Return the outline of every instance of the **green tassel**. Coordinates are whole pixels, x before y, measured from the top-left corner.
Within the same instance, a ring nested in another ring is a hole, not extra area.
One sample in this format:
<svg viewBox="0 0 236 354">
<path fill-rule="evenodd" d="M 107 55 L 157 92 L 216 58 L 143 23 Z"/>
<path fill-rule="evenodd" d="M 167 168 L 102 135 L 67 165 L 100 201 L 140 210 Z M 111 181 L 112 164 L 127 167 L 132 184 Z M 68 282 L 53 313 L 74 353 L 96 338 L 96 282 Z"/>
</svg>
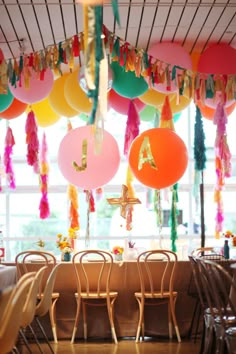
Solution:
<svg viewBox="0 0 236 354">
<path fill-rule="evenodd" d="M 93 90 L 89 90 L 88 95 L 88 97 L 92 97 L 93 99 L 93 105 L 89 121 L 90 124 L 94 124 L 98 105 L 98 100 L 99 78 L 99 70 L 100 62 L 103 58 L 104 57 L 103 53 L 103 49 L 101 36 L 102 32 L 102 6 L 96 6 L 95 8 L 94 6 L 95 16 L 95 31 L 96 35 L 95 40 L 95 89 Z"/>
<path fill-rule="evenodd" d="M 63 63 L 63 53 L 62 42 L 59 43 L 59 48 L 58 49 L 59 53 L 57 65 L 61 65 L 59 64 Z"/>
<path fill-rule="evenodd" d="M 115 20 L 118 24 L 120 27 L 120 19 L 118 7 L 118 1 L 116 0 L 112 0 L 112 4 L 113 14 Z"/>
<path fill-rule="evenodd" d="M 208 75 L 208 77 L 206 81 L 206 98 L 213 98 L 214 96 L 214 90 L 215 92 L 214 86 L 214 82 L 213 75 L 209 74 L 211 75 Z"/>
<path fill-rule="evenodd" d="M 118 56 L 119 59 L 120 57 L 120 41 L 118 37 L 117 37 L 114 44 L 112 54 L 112 58 Z"/>
<path fill-rule="evenodd" d="M 143 61 L 145 69 L 149 68 L 150 64 L 149 66 L 149 57 L 147 52 L 144 52 L 143 57 Z"/>
<path fill-rule="evenodd" d="M 20 74 L 23 70 L 23 57 L 21 54 L 19 62 L 19 68 Z"/>
<path fill-rule="evenodd" d="M 171 81 L 175 80 L 176 76 L 176 68 L 178 68 L 174 65 L 172 69 L 171 80 Z"/>
<path fill-rule="evenodd" d="M 205 140 L 205 136 L 203 128 L 202 115 L 200 109 L 196 106 L 195 126 L 194 129 L 194 152 L 195 166 L 195 170 L 201 171 L 205 169 L 206 161 L 206 155 Z"/>
<path fill-rule="evenodd" d="M 173 252 L 177 252 L 176 241 L 178 238 L 177 231 L 178 221 L 177 217 L 178 213 L 177 207 L 178 197 L 178 191 L 177 193 L 178 188 L 178 184 L 177 183 L 173 186 L 172 193 L 172 201 L 170 217 L 171 235 L 171 249 Z"/>
</svg>

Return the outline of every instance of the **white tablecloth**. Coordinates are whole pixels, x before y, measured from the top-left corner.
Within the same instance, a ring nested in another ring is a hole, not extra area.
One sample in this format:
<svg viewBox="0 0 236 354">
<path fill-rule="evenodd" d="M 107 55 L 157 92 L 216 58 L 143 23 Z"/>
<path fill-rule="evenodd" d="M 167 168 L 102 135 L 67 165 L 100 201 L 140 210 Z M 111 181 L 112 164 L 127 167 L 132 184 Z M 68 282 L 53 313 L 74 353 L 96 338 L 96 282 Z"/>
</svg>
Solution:
<svg viewBox="0 0 236 354">
<path fill-rule="evenodd" d="M 16 283 L 16 267 L 14 266 L 10 266 L 0 265 L 0 290 L 2 290 L 7 287 Z"/>
</svg>

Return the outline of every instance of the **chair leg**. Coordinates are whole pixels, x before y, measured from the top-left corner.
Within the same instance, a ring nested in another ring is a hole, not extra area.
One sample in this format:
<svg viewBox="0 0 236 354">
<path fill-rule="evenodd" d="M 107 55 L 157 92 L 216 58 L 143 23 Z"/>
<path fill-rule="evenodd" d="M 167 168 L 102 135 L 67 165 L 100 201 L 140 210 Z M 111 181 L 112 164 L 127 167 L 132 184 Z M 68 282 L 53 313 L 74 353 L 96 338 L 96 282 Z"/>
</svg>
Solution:
<svg viewBox="0 0 236 354">
<path fill-rule="evenodd" d="M 79 318 L 80 314 L 80 310 L 81 302 L 78 298 L 77 301 L 77 307 L 75 321 L 73 331 L 72 333 L 71 344 L 73 344 L 75 339 L 76 334 L 78 326 Z"/>
<path fill-rule="evenodd" d="M 20 328 L 19 333 L 22 338 L 25 345 L 27 349 L 30 354 L 34 354 L 33 353 L 29 345 L 28 341 L 26 337 L 23 329 L 21 329 Z"/>
<path fill-rule="evenodd" d="M 32 326 L 30 325 L 28 326 L 33 336 L 38 347 L 41 354 L 45 354 L 44 353 L 41 347 L 35 332 L 34 331 Z"/>
<path fill-rule="evenodd" d="M 55 354 L 53 349 L 51 345 L 44 329 L 40 322 L 39 318 L 37 317 L 35 318 L 39 328 L 40 328 L 41 331 L 47 343 L 49 348 L 51 349 L 49 350 L 53 353 L 51 354 Z"/>
<path fill-rule="evenodd" d="M 172 319 L 170 305 L 170 301 L 168 304 L 168 325 L 169 335 L 169 339 L 172 339 L 173 337 L 173 332 L 172 327 L 173 329 L 172 323 Z"/>
<path fill-rule="evenodd" d="M 107 299 L 107 307 L 108 315 L 110 323 L 111 331 L 113 339 L 116 345 L 118 343 L 116 334 L 115 329 L 113 315 L 114 317 L 114 313 L 113 309 L 114 303 L 116 299 L 117 298 L 113 298 L 110 302 L 110 299 Z"/>
<path fill-rule="evenodd" d="M 49 310 L 49 313 L 51 325 L 54 341 L 56 343 L 58 343 L 57 336 L 56 326 L 55 315 L 55 309 L 56 303 L 58 299 L 59 298 L 57 298 L 53 300 Z"/>
<path fill-rule="evenodd" d="M 83 300 L 82 302 L 82 306 L 83 320 L 83 324 L 84 336 L 84 340 L 87 340 L 87 315 L 86 304 Z"/>
<path fill-rule="evenodd" d="M 180 344 L 181 340 L 180 334 L 179 330 L 175 314 L 175 309 L 176 297 L 173 301 L 173 299 L 170 299 L 170 309 L 172 317 L 172 318 L 174 325 L 175 331 L 177 338 L 177 339 Z"/>
<path fill-rule="evenodd" d="M 142 329 L 142 334 L 144 330 L 143 323 L 143 318 L 144 306 L 144 302 L 141 300 L 137 298 L 135 299 L 137 300 L 139 307 L 139 317 L 137 329 L 136 336 L 136 340 L 135 340 L 137 344 L 139 342 L 141 329 Z"/>
</svg>

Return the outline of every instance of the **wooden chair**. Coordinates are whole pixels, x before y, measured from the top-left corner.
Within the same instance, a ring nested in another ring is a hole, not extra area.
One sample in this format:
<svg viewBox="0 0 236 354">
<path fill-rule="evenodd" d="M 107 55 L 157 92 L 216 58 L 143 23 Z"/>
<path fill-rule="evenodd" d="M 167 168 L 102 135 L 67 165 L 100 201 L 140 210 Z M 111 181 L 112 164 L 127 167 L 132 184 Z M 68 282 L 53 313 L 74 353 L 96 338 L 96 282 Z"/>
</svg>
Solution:
<svg viewBox="0 0 236 354">
<path fill-rule="evenodd" d="M 215 340 L 214 345 L 209 353 L 215 352 L 219 354 L 224 354 L 226 351 L 226 333 L 227 329 L 231 327 L 236 326 L 236 304 L 232 300 L 230 296 L 230 290 L 236 292 L 236 286 L 231 275 L 219 264 L 210 260 L 202 259 L 197 260 L 201 273 L 201 278 L 203 281 L 204 289 L 213 321 L 212 325 L 214 332 L 214 336 Z"/>
<path fill-rule="evenodd" d="M 215 250 L 214 247 L 200 247 L 195 249 L 191 252 L 191 256 L 196 257 L 207 257 L 213 259 L 224 258 L 224 256 L 223 255 L 219 255 Z"/>
<path fill-rule="evenodd" d="M 49 313 L 50 319 L 51 324 L 54 335 L 54 342 L 55 340 L 56 331 L 55 314 L 55 307 L 57 299 L 59 298 L 59 293 L 54 293 L 53 291 L 56 278 L 57 272 L 61 264 L 58 264 L 54 267 L 53 267 L 48 278 L 42 295 L 36 307 L 35 312 L 35 319 L 48 345 L 52 353 L 54 354 L 54 351 L 52 347 L 44 329 L 40 321 L 40 318 L 45 316 L 48 312 Z M 58 294 L 57 297 L 55 297 L 53 302 L 52 303 L 53 294 Z"/>
<path fill-rule="evenodd" d="M 199 270 L 199 268 L 195 257 L 189 256 L 190 263 L 192 270 L 192 274 L 189 285 L 188 291 L 188 295 L 194 298 L 196 301 L 190 328 L 190 335 L 191 335 L 194 321 L 196 321 L 196 328 L 195 337 L 194 341 L 196 342 L 196 338 L 198 331 L 200 320 L 202 320 L 202 324 L 203 332 L 201 338 L 201 342 L 200 353 L 207 353 L 208 351 L 207 347 L 211 344 L 210 343 L 206 334 L 207 329 L 208 329 L 207 325 L 209 322 L 209 317 L 210 315 L 206 298 L 203 289 L 203 284 Z"/>
<path fill-rule="evenodd" d="M 27 337 L 25 336 L 25 332 L 27 328 L 29 328 L 39 349 L 39 351 L 43 354 L 43 350 L 42 350 L 39 342 L 35 332 L 31 324 L 32 324 L 33 321 L 35 316 L 39 290 L 42 280 L 45 271 L 46 271 L 47 267 L 45 266 L 41 268 L 40 268 L 36 274 L 35 272 L 35 276 L 33 280 L 27 296 L 26 302 L 23 309 L 23 314 L 21 323 L 20 328 L 20 334 L 23 339 L 25 344 L 27 347 L 29 352 L 32 353 L 28 343 Z"/>
<path fill-rule="evenodd" d="M 113 264 L 113 258 L 111 254 L 107 252 L 98 250 L 86 250 L 75 253 L 72 259 L 72 262 L 76 276 L 77 288 L 77 292 L 74 294 L 77 302 L 77 308 L 75 322 L 71 339 L 71 343 L 74 343 L 79 321 L 81 305 L 82 306 L 83 318 L 84 339 L 87 339 L 87 325 L 86 306 L 105 306 L 107 309 L 111 330 L 112 336 L 116 344 L 117 342 L 117 338 L 114 323 L 114 304 L 119 292 L 110 290 L 110 280 Z M 93 275 L 93 280 L 88 276 L 86 265 L 87 257 L 95 256 L 97 260 L 96 269 L 96 274 Z"/>
<path fill-rule="evenodd" d="M 11 352 L 15 347 L 19 332 L 22 319 L 24 304 L 25 304 L 28 293 L 34 276 L 26 279 L 16 286 L 14 288 L 5 307 L 5 311 L 3 311 L 1 319 L 0 336 L 0 350 L 1 354 L 5 354 Z M 9 291 L 8 289 L 5 291 Z"/>
<path fill-rule="evenodd" d="M 25 251 L 21 252 L 16 256 L 15 261 L 17 268 L 18 279 L 24 274 L 28 272 L 32 269 L 32 263 L 37 264 L 37 266 L 43 267 L 45 266 L 48 268 L 45 272 L 39 288 L 38 299 L 41 300 L 43 296 L 44 292 L 44 286 L 50 273 L 57 263 L 55 256 L 51 253 L 46 251 L 37 251 L 31 250 L 33 251 Z M 49 310 L 52 332 L 55 344 L 59 341 L 57 339 L 56 322 L 55 309 L 56 303 L 59 298 L 59 292 L 52 292 L 51 297 L 51 305 Z"/>
<path fill-rule="evenodd" d="M 138 272 L 140 281 L 140 291 L 134 294 L 139 306 L 139 317 L 136 336 L 136 342 L 139 341 L 141 329 L 142 331 L 142 337 L 144 341 L 144 314 L 145 306 L 154 306 L 161 305 L 164 303 L 168 303 L 168 315 L 169 333 L 169 337 L 172 338 L 172 322 L 174 326 L 178 342 L 181 342 L 181 339 L 177 322 L 175 312 L 175 306 L 177 297 L 177 293 L 174 289 L 174 277 L 177 260 L 177 256 L 174 252 L 167 250 L 151 250 L 143 252 L 138 256 L 137 261 Z M 160 281 L 156 281 L 158 277 L 156 275 L 156 264 L 161 261 L 164 262 L 163 272 L 162 272 Z"/>
</svg>

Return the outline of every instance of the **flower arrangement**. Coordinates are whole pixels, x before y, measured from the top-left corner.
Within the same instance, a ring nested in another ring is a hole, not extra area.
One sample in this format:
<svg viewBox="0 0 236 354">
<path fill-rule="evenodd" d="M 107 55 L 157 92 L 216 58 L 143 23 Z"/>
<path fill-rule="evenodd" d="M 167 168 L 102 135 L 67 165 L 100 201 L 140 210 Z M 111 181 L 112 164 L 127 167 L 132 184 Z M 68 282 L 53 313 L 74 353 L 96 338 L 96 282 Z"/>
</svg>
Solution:
<svg viewBox="0 0 236 354">
<path fill-rule="evenodd" d="M 36 244 L 37 244 L 38 247 L 43 248 L 44 248 L 45 244 L 45 242 L 41 239 L 39 239 Z"/>
<path fill-rule="evenodd" d="M 78 227 L 72 228 L 70 227 L 68 230 L 68 236 L 63 236 L 61 233 L 57 234 L 57 239 L 56 244 L 57 242 L 57 247 L 64 253 L 71 253 L 73 252 L 73 248 L 71 244 L 71 241 L 77 238 L 77 233 L 79 229 Z"/>
<path fill-rule="evenodd" d="M 112 253 L 115 255 L 121 254 L 122 255 L 124 251 L 124 248 L 119 246 L 114 246 L 112 250 Z"/>
<path fill-rule="evenodd" d="M 129 249 L 130 248 L 134 248 L 135 244 L 135 242 L 129 241 L 128 244 Z"/>
<path fill-rule="evenodd" d="M 226 238 L 232 238 L 236 236 L 229 230 L 227 230 L 224 234 L 223 232 L 223 236 Z"/>
<path fill-rule="evenodd" d="M 235 248 L 236 246 L 236 236 L 232 231 L 228 230 L 224 233 L 223 232 L 223 236 L 227 239 L 231 239 L 232 240 L 232 244 Z"/>
<path fill-rule="evenodd" d="M 72 249 L 71 243 L 69 237 L 65 236 L 61 235 L 63 234 L 58 234 L 57 237 L 57 242 L 56 240 L 57 246 L 63 253 L 69 253 L 73 252 L 73 247 Z"/>
</svg>

